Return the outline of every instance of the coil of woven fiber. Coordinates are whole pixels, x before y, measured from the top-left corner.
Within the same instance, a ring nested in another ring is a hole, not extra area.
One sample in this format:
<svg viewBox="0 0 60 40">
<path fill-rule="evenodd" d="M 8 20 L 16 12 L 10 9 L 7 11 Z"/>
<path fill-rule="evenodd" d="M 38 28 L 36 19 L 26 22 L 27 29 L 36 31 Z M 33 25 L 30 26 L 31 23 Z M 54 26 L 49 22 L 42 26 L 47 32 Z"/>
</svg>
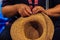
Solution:
<svg viewBox="0 0 60 40">
<path fill-rule="evenodd" d="M 37 13 L 39 14 L 32 15 L 29 17 L 24 18 L 22 17 L 16 20 L 12 25 L 10 32 L 12 39 L 13 40 L 52 40 L 54 32 L 54 26 L 52 21 L 46 14 L 42 13 Z"/>
</svg>

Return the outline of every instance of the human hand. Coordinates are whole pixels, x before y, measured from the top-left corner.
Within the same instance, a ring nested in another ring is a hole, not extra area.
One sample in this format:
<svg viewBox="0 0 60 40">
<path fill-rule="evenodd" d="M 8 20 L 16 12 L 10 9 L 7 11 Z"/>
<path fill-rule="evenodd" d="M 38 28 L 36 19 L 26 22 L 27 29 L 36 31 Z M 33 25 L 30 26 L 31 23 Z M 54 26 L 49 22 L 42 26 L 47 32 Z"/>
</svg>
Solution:
<svg viewBox="0 0 60 40">
<path fill-rule="evenodd" d="M 23 17 L 30 16 L 32 14 L 31 10 L 29 6 L 25 4 L 19 4 L 15 7 L 17 7 L 17 10 L 19 14 Z"/>
<path fill-rule="evenodd" d="M 39 6 L 35 6 L 32 10 L 33 14 L 35 14 L 39 12 L 40 13 L 41 12 L 45 13 L 45 9 L 43 7 Z"/>
</svg>

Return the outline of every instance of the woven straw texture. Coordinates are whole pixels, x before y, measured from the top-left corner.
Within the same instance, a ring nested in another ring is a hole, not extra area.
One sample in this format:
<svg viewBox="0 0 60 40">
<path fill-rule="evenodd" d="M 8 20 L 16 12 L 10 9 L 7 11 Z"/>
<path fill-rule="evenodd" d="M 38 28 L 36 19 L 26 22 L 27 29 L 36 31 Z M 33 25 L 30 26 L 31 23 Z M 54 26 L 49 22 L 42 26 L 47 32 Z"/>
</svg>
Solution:
<svg viewBox="0 0 60 40">
<path fill-rule="evenodd" d="M 37 13 L 39 14 L 32 15 L 29 17 L 22 18 L 24 17 L 19 18 L 12 24 L 10 32 L 12 39 L 13 40 L 52 40 L 54 32 L 54 26 L 52 21 L 46 14 L 42 13 Z"/>
</svg>

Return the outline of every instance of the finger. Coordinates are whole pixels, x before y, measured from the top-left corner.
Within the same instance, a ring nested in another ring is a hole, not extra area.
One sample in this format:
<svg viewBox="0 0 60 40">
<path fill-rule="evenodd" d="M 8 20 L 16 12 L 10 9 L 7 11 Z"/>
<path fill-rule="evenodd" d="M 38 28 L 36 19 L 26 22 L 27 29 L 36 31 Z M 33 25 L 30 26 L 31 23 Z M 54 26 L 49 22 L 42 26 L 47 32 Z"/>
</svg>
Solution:
<svg viewBox="0 0 60 40">
<path fill-rule="evenodd" d="M 37 10 L 41 12 L 41 11 L 44 12 L 44 8 L 40 6 L 36 6 L 33 10 L 33 13 L 37 11 Z"/>
<path fill-rule="evenodd" d="M 30 14 L 32 14 L 32 12 L 30 8 L 31 7 L 26 7 L 26 11 Z"/>
<path fill-rule="evenodd" d="M 45 10 L 42 8 L 35 8 L 37 9 L 33 11 L 35 12 L 32 12 L 36 14 L 37 13 L 41 13 L 41 12 L 45 13 Z"/>
<path fill-rule="evenodd" d="M 25 9 L 24 12 L 24 16 L 30 16 L 30 15 Z"/>
<path fill-rule="evenodd" d="M 39 9 L 36 10 L 32 13 L 34 14 L 43 12 L 43 10 Z"/>
<path fill-rule="evenodd" d="M 20 14 L 23 12 L 20 8 L 18 11 L 19 15 Z"/>
<path fill-rule="evenodd" d="M 38 13 L 40 10 L 38 9 L 34 11 L 36 12 L 34 14 Z"/>
<path fill-rule="evenodd" d="M 45 9 L 42 13 L 46 13 L 45 14 L 47 13 Z"/>
<path fill-rule="evenodd" d="M 21 13 L 21 17 L 24 17 L 25 15 L 24 11 Z"/>
<path fill-rule="evenodd" d="M 21 10 L 18 11 L 21 16 L 22 18 L 23 16 L 23 11 L 19 11 Z"/>
<path fill-rule="evenodd" d="M 32 11 L 34 15 L 37 9 L 38 11 L 37 7 L 34 7 L 32 10 Z"/>
</svg>

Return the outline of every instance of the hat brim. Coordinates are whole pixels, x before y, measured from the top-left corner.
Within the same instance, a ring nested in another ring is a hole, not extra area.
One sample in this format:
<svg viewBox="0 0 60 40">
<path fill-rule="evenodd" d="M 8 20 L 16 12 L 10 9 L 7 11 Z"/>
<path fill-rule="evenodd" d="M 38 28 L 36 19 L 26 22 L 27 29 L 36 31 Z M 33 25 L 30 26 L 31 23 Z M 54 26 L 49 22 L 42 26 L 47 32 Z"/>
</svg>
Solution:
<svg viewBox="0 0 60 40">
<path fill-rule="evenodd" d="M 39 13 L 35 15 L 32 15 L 30 17 L 23 18 L 22 16 L 21 18 L 18 19 L 12 24 L 12 27 L 11 27 L 10 34 L 11 34 L 12 40 L 31 40 L 30 39 L 26 37 L 26 33 L 25 32 L 28 32 L 28 31 L 25 31 L 25 28 L 28 29 L 29 31 L 31 32 L 32 29 L 32 32 L 33 32 L 34 36 L 36 36 L 37 37 L 38 34 L 37 31 L 33 31 L 33 29 L 30 28 L 30 25 L 28 25 L 27 23 L 31 22 L 31 21 L 37 21 L 40 24 L 42 25 L 38 27 L 41 27 L 42 26 L 42 28 L 40 30 L 43 29 L 42 35 L 40 37 L 35 39 L 35 40 L 48 40 L 48 39 L 52 39 L 53 36 L 53 33 L 54 33 L 54 26 L 51 20 L 47 15 Z M 29 27 L 25 27 L 27 24 Z M 29 37 L 30 35 L 28 35 L 28 33 L 27 34 Z M 37 33 L 37 35 L 34 34 Z M 30 31 L 29 29 L 31 29 Z M 32 37 L 32 36 L 31 37 Z"/>
</svg>

